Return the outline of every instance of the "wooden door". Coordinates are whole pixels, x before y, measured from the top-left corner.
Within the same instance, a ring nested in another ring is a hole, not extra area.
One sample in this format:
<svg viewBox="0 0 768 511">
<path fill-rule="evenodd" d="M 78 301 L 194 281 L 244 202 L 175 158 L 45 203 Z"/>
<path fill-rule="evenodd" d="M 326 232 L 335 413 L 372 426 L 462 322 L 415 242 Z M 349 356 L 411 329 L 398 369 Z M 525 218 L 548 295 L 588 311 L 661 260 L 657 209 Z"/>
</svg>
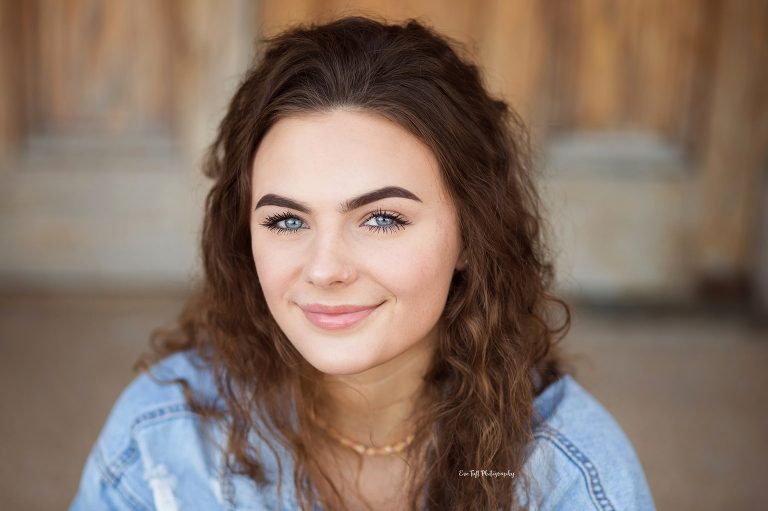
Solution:
<svg viewBox="0 0 768 511">
<path fill-rule="evenodd" d="M 239 75 L 248 64 L 252 51 L 255 20 L 254 0 L 3 0 L 0 4 L 0 282 L 0 287 L 174 287 L 186 288 L 195 263 L 202 196 L 205 192 L 198 163 Z"/>
<path fill-rule="evenodd" d="M 171 116 L 171 66 L 173 49 L 170 2 L 162 0 L 35 0 L 24 2 L 23 18 L 26 47 L 25 57 L 32 100 L 28 103 L 31 131 L 47 133 L 85 132 L 92 136 L 103 134 L 118 136 L 128 133 L 169 132 Z"/>
</svg>

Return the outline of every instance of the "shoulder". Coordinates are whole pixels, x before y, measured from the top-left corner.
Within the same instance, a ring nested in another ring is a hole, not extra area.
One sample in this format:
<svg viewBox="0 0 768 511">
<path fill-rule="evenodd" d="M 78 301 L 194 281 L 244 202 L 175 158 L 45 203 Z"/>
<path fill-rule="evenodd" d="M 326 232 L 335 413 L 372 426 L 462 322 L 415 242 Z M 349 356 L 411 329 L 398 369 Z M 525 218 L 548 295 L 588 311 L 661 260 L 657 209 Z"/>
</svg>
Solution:
<svg viewBox="0 0 768 511">
<path fill-rule="evenodd" d="M 165 358 L 137 377 L 123 392 L 114 405 L 99 439 L 99 444 L 106 454 L 121 451 L 137 430 L 164 421 L 172 420 L 182 417 L 191 418 L 195 415 L 187 402 L 184 387 L 180 380 L 185 381 L 198 399 L 207 400 L 215 399 L 216 389 L 211 371 L 197 356 L 190 352 L 180 352 Z"/>
<path fill-rule="evenodd" d="M 162 502 L 164 491 L 169 502 L 173 501 L 173 488 L 183 476 L 206 483 L 199 496 L 202 502 L 211 499 L 220 500 L 215 482 L 216 478 L 210 462 L 214 454 L 199 442 L 202 437 L 200 418 L 188 404 L 184 387 L 178 380 L 185 380 L 197 399 L 204 402 L 215 400 L 217 394 L 212 373 L 206 365 L 192 353 L 181 352 L 164 359 L 136 378 L 125 390 L 115 404 L 91 453 L 82 476 L 80 488 L 71 509 L 111 508 L 139 510 L 161 508 L 158 499 Z"/>
<path fill-rule="evenodd" d="M 605 408 L 570 376 L 566 376 L 548 387 L 535 401 L 534 405 L 542 419 L 536 428 L 531 453 L 524 469 L 534 485 L 533 491 L 539 490 L 541 508 L 554 510 L 593 509 L 602 511 L 619 510 L 651 510 L 655 508 L 641 465 L 631 444 L 619 425 Z"/>
</svg>

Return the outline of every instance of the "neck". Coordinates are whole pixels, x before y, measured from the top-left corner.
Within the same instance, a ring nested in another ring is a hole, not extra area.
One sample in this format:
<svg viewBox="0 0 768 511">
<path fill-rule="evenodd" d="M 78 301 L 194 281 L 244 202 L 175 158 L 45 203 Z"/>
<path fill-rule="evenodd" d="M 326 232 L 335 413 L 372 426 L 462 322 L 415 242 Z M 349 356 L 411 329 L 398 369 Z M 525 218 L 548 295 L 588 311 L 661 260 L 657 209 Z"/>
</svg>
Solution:
<svg viewBox="0 0 768 511">
<path fill-rule="evenodd" d="M 324 398 L 320 413 L 329 424 L 343 435 L 364 445 L 387 445 L 402 441 L 412 433 L 414 414 L 422 390 L 423 380 L 436 348 L 437 326 L 421 341 L 397 357 L 379 366 L 355 375 L 325 375 L 323 386 Z"/>
</svg>

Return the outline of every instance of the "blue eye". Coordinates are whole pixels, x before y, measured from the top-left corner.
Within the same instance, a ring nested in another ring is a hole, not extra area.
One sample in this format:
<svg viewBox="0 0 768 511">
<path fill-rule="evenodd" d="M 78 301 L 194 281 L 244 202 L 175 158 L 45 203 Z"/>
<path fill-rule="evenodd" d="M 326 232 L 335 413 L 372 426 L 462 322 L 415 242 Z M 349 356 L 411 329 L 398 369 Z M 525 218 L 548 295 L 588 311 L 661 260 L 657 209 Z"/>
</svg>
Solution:
<svg viewBox="0 0 768 511">
<path fill-rule="evenodd" d="M 363 225 L 373 231 L 380 232 L 378 231 L 392 232 L 400 229 L 411 223 L 397 213 L 386 212 L 379 209 L 369 214 Z M 296 233 L 303 229 L 309 228 L 304 221 L 288 212 L 285 212 L 267 217 L 261 225 L 278 233 Z"/>
<path fill-rule="evenodd" d="M 385 227 L 390 225 L 395 222 L 394 221 L 394 220 L 388 217 L 382 216 L 377 216 L 370 219 L 375 221 L 376 225 L 377 225 L 381 227 Z M 369 225 L 367 223 L 363 225 Z"/>
<path fill-rule="evenodd" d="M 278 222 L 278 225 L 282 222 L 285 226 L 286 229 L 292 230 L 300 228 L 301 226 L 302 221 L 298 219 L 294 218 L 289 218 Z"/>
<path fill-rule="evenodd" d="M 369 215 L 364 225 L 370 229 L 378 232 L 382 230 L 386 232 L 392 232 L 403 228 L 410 223 L 400 215 L 396 213 L 386 212 L 379 209 Z"/>
<path fill-rule="evenodd" d="M 267 217 L 265 221 L 261 225 L 271 230 L 275 230 L 279 233 L 292 232 L 297 232 L 302 229 L 307 228 L 302 220 L 286 212 Z"/>
</svg>

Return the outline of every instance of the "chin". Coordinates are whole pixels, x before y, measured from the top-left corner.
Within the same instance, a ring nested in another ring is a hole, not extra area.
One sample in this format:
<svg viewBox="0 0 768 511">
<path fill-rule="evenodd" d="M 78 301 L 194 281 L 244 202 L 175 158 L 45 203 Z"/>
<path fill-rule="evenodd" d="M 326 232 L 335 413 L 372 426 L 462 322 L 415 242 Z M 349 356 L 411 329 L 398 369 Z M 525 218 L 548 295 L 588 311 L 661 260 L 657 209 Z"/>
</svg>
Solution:
<svg viewBox="0 0 768 511">
<path fill-rule="evenodd" d="M 319 371 L 325 374 L 341 376 L 359 374 L 384 363 L 371 353 L 345 346 L 341 346 L 334 349 L 329 349 L 318 352 L 312 351 L 302 354 L 309 363 Z"/>
</svg>

